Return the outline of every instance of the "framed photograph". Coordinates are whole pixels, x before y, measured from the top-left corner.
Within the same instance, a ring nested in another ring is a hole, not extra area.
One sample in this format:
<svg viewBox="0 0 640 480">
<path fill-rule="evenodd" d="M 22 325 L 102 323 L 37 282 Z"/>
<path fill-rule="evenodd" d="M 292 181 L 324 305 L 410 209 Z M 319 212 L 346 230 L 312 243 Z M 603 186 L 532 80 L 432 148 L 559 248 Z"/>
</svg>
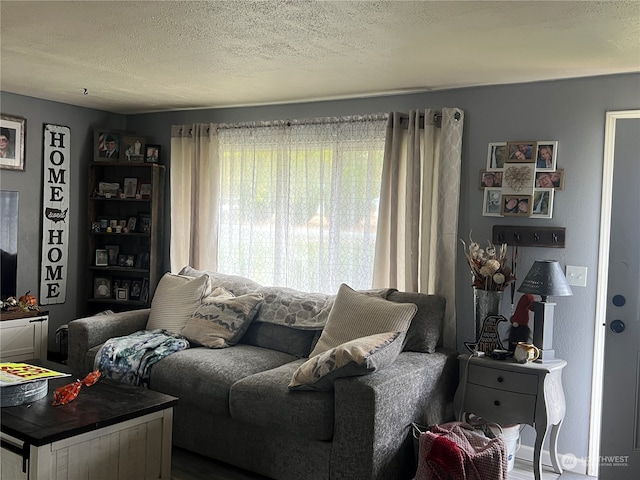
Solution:
<svg viewBox="0 0 640 480">
<path fill-rule="evenodd" d="M 126 265 L 127 255 L 121 254 L 119 254 L 118 257 L 118 266 L 123 267 L 127 266 Z"/>
<path fill-rule="evenodd" d="M 94 298 L 111 298 L 111 279 L 103 277 L 94 277 Z"/>
<path fill-rule="evenodd" d="M 99 221 L 93 221 L 95 222 L 91 222 L 91 231 L 95 233 L 100 233 L 101 230 Z"/>
<path fill-rule="evenodd" d="M 533 163 L 535 160 L 536 146 L 536 142 L 532 141 L 521 141 L 517 142 L 507 142 L 507 154 L 508 156 L 505 162 L 519 163 Z"/>
<path fill-rule="evenodd" d="M 127 288 L 124 288 L 120 287 L 115 290 L 115 299 L 121 301 L 127 301 L 129 298 L 129 292 Z"/>
<path fill-rule="evenodd" d="M 140 215 L 140 220 L 139 231 L 140 231 L 144 233 L 151 233 L 151 217 L 148 215 Z"/>
<path fill-rule="evenodd" d="M 121 161 L 131 163 L 143 163 L 145 158 L 143 148 L 145 144 L 145 140 L 143 137 L 124 135 L 122 142 L 122 152 Z"/>
<path fill-rule="evenodd" d="M 152 192 L 152 188 L 150 183 L 142 183 L 141 182 L 139 191 L 143 198 L 148 198 L 150 197 Z"/>
<path fill-rule="evenodd" d="M 26 119 L 24 118 L 2 114 L 0 116 L 0 168 L 4 169 L 13 170 L 24 171 L 25 153 L 25 141 Z"/>
<path fill-rule="evenodd" d="M 126 198 L 135 198 L 137 191 L 138 179 L 135 177 L 124 177 L 124 192 Z"/>
<path fill-rule="evenodd" d="M 119 245 L 105 245 L 105 249 L 107 250 L 108 254 L 108 265 L 113 266 L 118 266 Z"/>
<path fill-rule="evenodd" d="M 160 157 L 161 146 L 158 144 L 147 144 L 145 147 L 145 163 L 159 163 Z"/>
<path fill-rule="evenodd" d="M 142 287 L 142 281 L 138 280 L 134 280 L 131 284 L 130 297 L 131 299 L 138 300 L 140 299 Z"/>
<path fill-rule="evenodd" d="M 542 188 L 538 189 L 534 189 L 532 204 L 532 211 L 530 217 L 533 218 L 552 218 L 553 208 L 554 192 L 554 188 Z"/>
<path fill-rule="evenodd" d="M 501 203 L 501 214 L 504 216 L 512 216 L 529 217 L 532 209 L 532 195 L 503 195 Z"/>
<path fill-rule="evenodd" d="M 137 217 L 129 217 L 127 224 L 127 229 L 128 227 L 129 232 L 134 232 L 136 231 L 137 221 Z"/>
<path fill-rule="evenodd" d="M 145 277 L 142 282 L 141 292 L 140 296 L 140 300 L 146 303 L 149 301 L 149 281 L 148 277 Z"/>
<path fill-rule="evenodd" d="M 536 170 L 555 170 L 556 166 L 558 143 L 557 141 L 537 141 L 536 166 Z"/>
<path fill-rule="evenodd" d="M 488 144 L 488 149 L 487 164 L 486 169 L 489 171 L 493 171 L 498 170 L 503 168 L 507 156 L 506 151 L 506 142 L 494 142 Z"/>
<path fill-rule="evenodd" d="M 486 187 L 490 188 L 501 187 L 502 185 L 502 179 L 503 171 L 494 171 L 480 170 L 479 183 L 479 189 L 482 189 Z"/>
<path fill-rule="evenodd" d="M 107 249 L 96 249 L 95 254 L 95 266 L 108 266 L 109 264 L 109 254 Z"/>
<path fill-rule="evenodd" d="M 547 172 L 548 171 L 537 172 L 536 175 L 535 188 L 553 188 L 556 190 L 564 190 L 564 169 L 558 169 L 558 170 Z"/>
<path fill-rule="evenodd" d="M 121 146 L 122 132 L 108 130 L 106 129 L 99 129 L 94 131 L 94 161 L 99 162 L 118 162 L 120 158 Z"/>
<path fill-rule="evenodd" d="M 525 164 L 521 163 L 505 163 L 505 167 L 502 173 L 502 188 L 503 194 L 526 194 L 531 195 L 534 187 L 535 177 L 535 165 L 532 163 Z"/>
<path fill-rule="evenodd" d="M 131 268 L 135 266 L 135 255 L 126 255 L 125 262 L 125 267 L 127 267 Z"/>
<path fill-rule="evenodd" d="M 127 227 L 127 220 L 125 219 L 120 219 L 119 221 L 119 225 L 122 229 L 123 228 Z"/>
<path fill-rule="evenodd" d="M 120 188 L 120 183 L 100 182 L 98 184 L 98 195 L 101 196 L 117 198 L 118 192 Z"/>
<path fill-rule="evenodd" d="M 490 216 L 501 217 L 501 204 L 502 192 L 500 188 L 486 188 L 484 191 L 483 212 L 483 216 Z"/>
<path fill-rule="evenodd" d="M 120 288 L 120 284 L 121 280 L 119 279 L 112 279 L 112 298 L 116 298 L 116 293 L 118 288 Z"/>
<path fill-rule="evenodd" d="M 146 252 L 139 255 L 140 259 L 140 268 L 147 269 L 149 269 L 150 263 L 150 253 Z"/>
</svg>

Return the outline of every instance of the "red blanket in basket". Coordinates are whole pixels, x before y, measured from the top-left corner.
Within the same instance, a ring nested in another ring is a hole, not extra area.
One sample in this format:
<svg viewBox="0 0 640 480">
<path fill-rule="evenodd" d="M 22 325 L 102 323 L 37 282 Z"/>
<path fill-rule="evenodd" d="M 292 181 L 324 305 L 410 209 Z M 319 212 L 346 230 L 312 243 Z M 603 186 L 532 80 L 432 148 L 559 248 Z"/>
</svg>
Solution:
<svg viewBox="0 0 640 480">
<path fill-rule="evenodd" d="M 415 480 L 507 480 L 507 458 L 505 442 L 500 438 L 490 439 L 474 430 L 470 425 L 459 422 L 452 422 L 435 426 L 420 435 L 418 466 Z"/>
</svg>

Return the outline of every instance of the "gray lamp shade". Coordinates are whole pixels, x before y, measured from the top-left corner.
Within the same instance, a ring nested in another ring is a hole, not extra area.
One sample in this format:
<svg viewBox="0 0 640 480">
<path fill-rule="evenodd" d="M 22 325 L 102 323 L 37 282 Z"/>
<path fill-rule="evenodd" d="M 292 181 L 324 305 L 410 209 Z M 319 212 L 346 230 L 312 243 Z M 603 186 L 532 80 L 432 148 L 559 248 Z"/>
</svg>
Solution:
<svg viewBox="0 0 640 480">
<path fill-rule="evenodd" d="M 560 266 L 559 262 L 554 260 L 542 260 L 540 261 L 535 261 L 533 265 L 518 289 L 519 292 L 539 295 L 542 297 L 542 301 L 546 301 L 546 296 L 572 296 L 572 291 Z"/>
</svg>

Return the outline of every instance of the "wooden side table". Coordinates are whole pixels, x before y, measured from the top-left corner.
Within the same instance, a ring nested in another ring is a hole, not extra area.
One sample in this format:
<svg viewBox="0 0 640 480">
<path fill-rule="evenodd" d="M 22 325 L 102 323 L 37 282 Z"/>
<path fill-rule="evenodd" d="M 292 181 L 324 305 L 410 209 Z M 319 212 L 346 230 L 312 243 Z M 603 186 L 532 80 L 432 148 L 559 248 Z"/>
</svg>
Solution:
<svg viewBox="0 0 640 480">
<path fill-rule="evenodd" d="M 455 412 L 459 421 L 468 413 L 472 413 L 485 419 L 502 425 L 515 424 L 529 424 L 536 430 L 536 438 L 534 448 L 534 472 L 535 480 L 541 480 L 541 451 L 545 436 L 550 426 L 550 457 L 555 473 L 562 473 L 557 454 L 557 441 L 560 428 L 566 412 L 565 398 L 561 380 L 562 369 L 566 366 L 566 361 L 560 360 L 548 363 L 535 363 L 520 364 L 510 360 L 501 361 L 467 355 L 460 355 L 460 382 L 454 400 Z"/>
</svg>

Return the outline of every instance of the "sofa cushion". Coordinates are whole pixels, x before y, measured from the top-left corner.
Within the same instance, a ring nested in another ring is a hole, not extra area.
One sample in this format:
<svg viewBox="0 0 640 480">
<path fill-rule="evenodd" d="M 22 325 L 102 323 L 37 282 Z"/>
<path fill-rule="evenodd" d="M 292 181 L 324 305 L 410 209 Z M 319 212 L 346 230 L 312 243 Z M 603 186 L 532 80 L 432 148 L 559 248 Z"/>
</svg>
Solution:
<svg viewBox="0 0 640 480">
<path fill-rule="evenodd" d="M 202 301 L 202 303 L 193 314 L 180 332 L 190 341 L 209 348 L 222 348 L 235 345 L 245 332 L 259 308 L 262 300 L 262 295 L 253 293 L 244 295 L 236 296 L 222 287 L 216 287 L 214 291 Z"/>
<path fill-rule="evenodd" d="M 388 300 L 401 303 L 413 303 L 419 308 L 411 322 L 406 337 L 404 351 L 412 351 L 426 353 L 434 353 L 437 346 L 441 344 L 441 339 L 445 310 L 446 300 L 443 296 L 435 295 L 428 295 L 419 293 L 394 291 L 388 296 Z"/>
<path fill-rule="evenodd" d="M 179 398 L 180 408 L 188 408 L 196 407 L 211 414 L 229 416 L 229 392 L 232 385 L 238 381 L 253 374 L 272 369 L 295 360 L 293 356 L 284 353 L 248 345 L 239 344 L 231 348 L 224 349 L 192 348 L 172 354 L 156 364 L 151 368 L 150 388 Z M 261 392 L 254 392 L 257 401 L 260 401 Z"/>
<path fill-rule="evenodd" d="M 260 322 L 254 320 L 240 340 L 241 343 L 252 345 L 284 352 L 299 358 L 308 357 L 315 340 L 319 337 L 320 330 L 301 330 L 275 324 Z"/>
<path fill-rule="evenodd" d="M 341 284 L 334 305 L 331 311 L 325 327 L 317 343 L 310 356 L 314 356 L 338 346 L 343 343 L 359 338 L 380 333 L 397 331 L 406 332 L 417 309 L 415 304 L 393 302 L 376 297 L 357 292 L 345 284 Z"/>
<path fill-rule="evenodd" d="M 334 420 L 334 392 L 290 392 L 287 386 L 294 372 L 305 360 L 300 359 L 273 369 L 250 375 L 237 382 L 231 387 L 230 400 L 230 410 L 232 419 L 273 431 L 290 433 L 293 438 L 301 438 L 324 441 L 331 440 L 333 436 Z"/>
<path fill-rule="evenodd" d="M 262 285 L 250 279 L 241 276 L 221 273 L 204 270 L 198 270 L 190 266 L 185 266 L 178 274 L 195 277 L 200 277 L 205 275 L 209 277 L 212 287 L 221 286 L 223 287 L 237 296 L 257 291 Z"/>
<path fill-rule="evenodd" d="M 209 276 L 191 277 L 166 273 L 161 279 L 156 288 L 152 303 L 146 330 L 164 329 L 174 333 L 179 333 L 201 302 L 210 292 Z"/>
<path fill-rule="evenodd" d="M 267 322 L 300 329 L 313 330 L 321 330 L 326 323 L 335 300 L 335 295 L 305 292 L 283 287 L 262 287 L 256 291 L 264 295 L 264 301 L 256 320 L 258 322 Z"/>
<path fill-rule="evenodd" d="M 311 358 L 301 365 L 294 373 L 288 387 L 292 390 L 304 390 L 333 391 L 335 379 L 342 377 L 363 375 L 368 374 L 392 364 L 402 350 L 405 334 L 401 332 L 389 332 L 373 335 L 353 340 L 326 351 Z"/>
</svg>

